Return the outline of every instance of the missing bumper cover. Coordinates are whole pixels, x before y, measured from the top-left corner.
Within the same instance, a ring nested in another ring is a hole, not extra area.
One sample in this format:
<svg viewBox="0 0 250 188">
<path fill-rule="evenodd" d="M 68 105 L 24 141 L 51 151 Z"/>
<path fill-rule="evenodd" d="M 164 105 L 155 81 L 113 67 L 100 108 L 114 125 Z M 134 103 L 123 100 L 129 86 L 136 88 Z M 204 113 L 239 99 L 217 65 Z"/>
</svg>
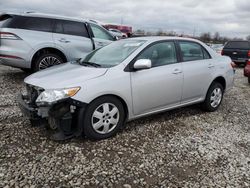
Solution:
<svg viewBox="0 0 250 188">
<path fill-rule="evenodd" d="M 31 120 L 45 120 L 48 122 L 49 126 L 52 130 L 55 130 L 55 132 L 52 136 L 52 139 L 59 141 L 68 139 L 73 137 L 82 135 L 82 128 L 80 124 L 78 122 L 78 113 L 79 109 L 84 109 L 86 105 L 86 104 L 69 98 L 69 99 L 62 101 L 51 106 L 43 107 L 37 107 L 35 108 L 30 106 L 26 98 L 28 97 L 21 95 L 19 95 L 18 100 L 19 105 L 24 115 L 25 115 Z M 72 104 L 74 107 L 75 112 L 73 114 L 72 111 Z M 43 112 L 42 115 L 38 112 Z"/>
</svg>

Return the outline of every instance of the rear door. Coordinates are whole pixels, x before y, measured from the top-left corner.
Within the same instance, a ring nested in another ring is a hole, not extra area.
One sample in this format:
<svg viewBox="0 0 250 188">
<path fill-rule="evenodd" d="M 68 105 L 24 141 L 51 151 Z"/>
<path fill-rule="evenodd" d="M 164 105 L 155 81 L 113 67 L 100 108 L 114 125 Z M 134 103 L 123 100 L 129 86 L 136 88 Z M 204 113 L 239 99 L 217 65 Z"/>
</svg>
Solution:
<svg viewBox="0 0 250 188">
<path fill-rule="evenodd" d="M 248 52 L 250 49 L 250 47 L 249 42 L 245 41 L 229 41 L 225 46 L 223 50 L 223 55 L 225 55 L 231 57 L 232 60 L 236 62 L 244 62 L 249 58 L 248 56 Z"/>
<path fill-rule="evenodd" d="M 94 49 L 93 43 L 91 39 L 87 30 L 86 25 L 84 22 L 80 22 L 64 20 L 55 20 L 55 26 L 53 34 L 53 37 L 56 47 L 62 50 L 66 55 L 69 61 L 70 60 L 75 60 L 83 57 Z"/>
<path fill-rule="evenodd" d="M 182 103 L 186 103 L 195 101 L 200 99 L 205 96 L 204 95 L 211 81 L 211 79 L 213 72 L 215 68 L 213 60 L 207 51 L 198 43 L 190 41 L 179 41 L 179 46 L 181 58 L 184 77 L 183 90 L 182 99 Z"/>
<path fill-rule="evenodd" d="M 91 23 L 89 23 L 89 25 L 91 29 L 93 36 L 93 40 L 95 44 L 95 49 L 97 49 L 105 46 L 109 44 L 113 41 L 114 41 L 114 38 L 113 37 L 108 31 L 101 27 L 95 24 Z"/>
</svg>

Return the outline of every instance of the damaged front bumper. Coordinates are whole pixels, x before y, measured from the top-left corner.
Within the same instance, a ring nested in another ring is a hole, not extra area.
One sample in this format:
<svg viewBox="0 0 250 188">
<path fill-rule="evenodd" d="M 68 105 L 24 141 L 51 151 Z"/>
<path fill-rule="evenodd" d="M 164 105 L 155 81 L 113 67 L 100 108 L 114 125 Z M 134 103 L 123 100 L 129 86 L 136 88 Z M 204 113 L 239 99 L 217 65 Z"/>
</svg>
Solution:
<svg viewBox="0 0 250 188">
<path fill-rule="evenodd" d="M 47 126 L 53 133 L 51 137 L 54 140 L 65 140 L 73 137 L 82 135 L 82 125 L 79 121 L 81 114 L 82 116 L 87 104 L 74 100 L 70 98 L 62 100 L 50 105 L 41 106 L 37 106 L 36 104 L 30 102 L 28 96 L 20 94 L 18 97 L 19 106 L 23 114 L 35 124 L 36 126 L 41 124 L 41 122 L 45 122 Z"/>
</svg>

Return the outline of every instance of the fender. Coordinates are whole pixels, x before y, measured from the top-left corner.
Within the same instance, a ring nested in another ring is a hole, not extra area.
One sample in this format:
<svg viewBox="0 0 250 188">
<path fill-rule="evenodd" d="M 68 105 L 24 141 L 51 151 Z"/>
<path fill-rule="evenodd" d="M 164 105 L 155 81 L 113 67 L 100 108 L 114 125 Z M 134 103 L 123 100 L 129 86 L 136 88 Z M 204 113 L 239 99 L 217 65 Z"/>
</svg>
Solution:
<svg viewBox="0 0 250 188">
<path fill-rule="evenodd" d="M 69 58 L 68 56 L 63 49 L 57 46 L 53 43 L 45 43 L 40 45 L 39 45 L 32 49 L 28 54 L 30 54 L 28 58 L 31 66 L 31 63 L 32 59 L 37 52 L 42 49 L 49 48 L 53 48 L 57 50 L 62 52 L 68 60 Z"/>
</svg>

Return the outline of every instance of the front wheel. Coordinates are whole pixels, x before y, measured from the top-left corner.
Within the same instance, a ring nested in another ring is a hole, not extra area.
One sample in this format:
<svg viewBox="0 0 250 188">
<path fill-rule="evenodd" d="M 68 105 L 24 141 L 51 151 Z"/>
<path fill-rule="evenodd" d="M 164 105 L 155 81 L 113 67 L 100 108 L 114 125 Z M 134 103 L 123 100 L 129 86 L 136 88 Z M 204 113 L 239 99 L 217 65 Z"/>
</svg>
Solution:
<svg viewBox="0 0 250 188">
<path fill-rule="evenodd" d="M 207 93 L 206 98 L 202 105 L 202 107 L 205 111 L 212 112 L 216 111 L 219 107 L 223 99 L 224 92 L 224 88 L 223 87 L 220 83 L 216 82 L 214 82 L 210 87 Z"/>
<path fill-rule="evenodd" d="M 84 128 L 83 128 L 85 136 L 91 139 L 96 140 L 105 139 L 113 136 L 123 127 L 125 116 L 125 112 L 122 104 L 118 99 L 114 97 L 106 96 L 107 97 L 102 97 L 97 99 L 90 103 L 85 113 L 83 125 Z"/>
</svg>

